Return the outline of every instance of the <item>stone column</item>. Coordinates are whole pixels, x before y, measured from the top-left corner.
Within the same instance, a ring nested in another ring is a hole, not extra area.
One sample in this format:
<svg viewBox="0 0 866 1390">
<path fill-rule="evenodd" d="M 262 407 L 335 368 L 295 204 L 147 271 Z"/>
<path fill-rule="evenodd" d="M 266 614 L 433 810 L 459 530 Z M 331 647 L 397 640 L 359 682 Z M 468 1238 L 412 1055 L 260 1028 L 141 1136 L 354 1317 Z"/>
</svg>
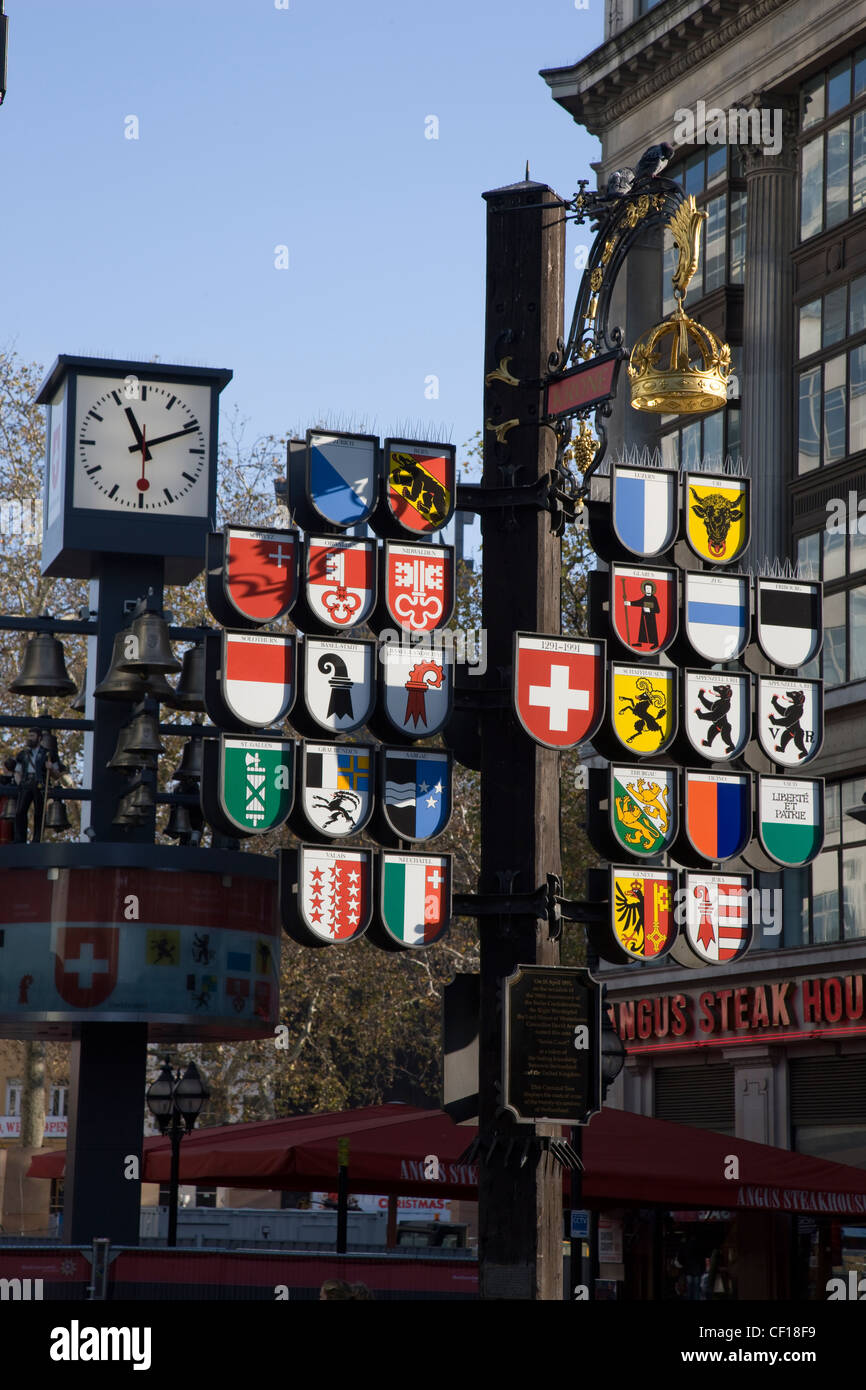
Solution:
<svg viewBox="0 0 866 1390">
<path fill-rule="evenodd" d="M 767 94 L 750 104 L 771 113 L 771 130 L 777 129 L 781 110 L 782 149 L 774 155 L 758 145 L 741 145 L 745 169 L 747 196 L 746 254 L 743 317 L 742 452 L 752 477 L 753 499 L 751 563 L 759 566 L 764 558 L 789 558 L 791 547 L 787 484 L 791 476 L 792 443 L 793 273 L 791 254 L 796 241 L 797 97 Z"/>
</svg>

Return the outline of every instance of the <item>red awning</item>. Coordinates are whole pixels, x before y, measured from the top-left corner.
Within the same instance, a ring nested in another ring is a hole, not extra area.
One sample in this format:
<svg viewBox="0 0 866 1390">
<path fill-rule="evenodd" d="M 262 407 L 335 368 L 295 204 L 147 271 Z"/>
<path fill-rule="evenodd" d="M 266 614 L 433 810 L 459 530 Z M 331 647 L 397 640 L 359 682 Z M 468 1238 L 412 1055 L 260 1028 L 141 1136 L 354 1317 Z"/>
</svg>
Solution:
<svg viewBox="0 0 866 1390">
<path fill-rule="evenodd" d="M 401 1105 L 385 1105 L 352 1111 L 198 1129 L 181 1142 L 180 1176 L 183 1183 L 303 1191 L 332 1189 L 337 1176 L 337 1139 L 349 1139 L 349 1186 L 353 1192 L 463 1196 L 471 1200 L 477 1193 L 477 1167 L 458 1162 L 474 1136 L 474 1128 L 457 1126 L 442 1112 Z M 694 1128 L 607 1108 L 586 1128 L 583 1138 L 583 1200 L 591 1204 L 713 1208 L 737 1208 L 832 1214 L 866 1219 L 866 1170 Z M 168 1183 L 171 1150 L 166 1139 L 150 1138 L 145 1141 L 143 1181 Z M 65 1169 L 65 1151 L 34 1155 L 27 1175 L 31 1177 L 62 1177 Z M 434 1157 L 444 1173 L 439 1182 L 424 1178 Z M 726 1179 L 725 1172 L 732 1172 L 731 1155 L 737 1159 L 739 1174 Z"/>
</svg>

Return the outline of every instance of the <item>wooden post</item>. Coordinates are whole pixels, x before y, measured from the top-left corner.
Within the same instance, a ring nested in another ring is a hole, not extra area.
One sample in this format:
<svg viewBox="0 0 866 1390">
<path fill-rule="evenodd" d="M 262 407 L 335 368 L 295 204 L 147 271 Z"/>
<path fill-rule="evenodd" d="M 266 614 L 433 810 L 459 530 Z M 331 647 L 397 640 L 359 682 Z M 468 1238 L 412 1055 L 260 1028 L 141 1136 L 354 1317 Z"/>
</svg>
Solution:
<svg viewBox="0 0 866 1390">
<path fill-rule="evenodd" d="M 485 376 L 507 356 L 510 374 L 529 385 L 512 386 L 499 379 L 484 386 L 484 486 L 527 485 L 555 466 L 555 441 L 552 431 L 538 426 L 541 407 L 540 379 L 546 375 L 548 358 L 562 332 L 565 236 L 561 200 L 545 185 L 528 181 L 486 193 L 488 246 L 485 348 Z M 548 873 L 560 873 L 558 754 L 535 745 L 518 726 L 508 709 L 482 720 L 481 893 L 506 892 L 507 874 L 514 892 L 528 892 L 544 884 Z M 521 1167 L 515 1151 L 505 1163 L 503 1146 L 496 1148 L 489 1162 L 484 1148 L 480 1156 L 479 1209 L 480 1290 L 482 1299 L 562 1299 L 562 1169 L 546 1155 L 539 1161 L 537 1152 Z M 487 634 L 488 685 L 510 685 L 514 630 L 560 633 L 560 541 L 551 534 L 550 514 L 521 506 L 512 513 L 498 510 L 483 513 L 483 624 Z M 530 916 L 479 919 L 481 951 L 480 1083 L 480 1131 L 508 1122 L 498 1118 L 502 1044 L 501 983 L 520 964 L 559 964 L 559 944 L 550 940 L 547 922 Z M 532 1126 L 514 1126 L 515 1150 L 534 1132 Z M 499 442 L 492 427 L 514 419 L 520 422 Z"/>
</svg>

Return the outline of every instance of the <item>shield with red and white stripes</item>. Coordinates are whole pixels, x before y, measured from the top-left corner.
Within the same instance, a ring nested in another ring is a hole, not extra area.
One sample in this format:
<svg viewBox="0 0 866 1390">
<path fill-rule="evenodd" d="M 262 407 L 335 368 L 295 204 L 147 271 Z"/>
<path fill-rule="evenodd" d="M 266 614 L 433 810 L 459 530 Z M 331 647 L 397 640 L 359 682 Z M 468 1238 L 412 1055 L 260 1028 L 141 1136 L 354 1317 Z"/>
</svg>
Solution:
<svg viewBox="0 0 866 1390">
<path fill-rule="evenodd" d="M 694 965 L 728 963 L 743 956 L 751 944 L 753 932 L 750 892 L 752 885 L 752 875 L 687 872 L 684 876 L 684 889 L 686 897 L 686 927 L 684 940 L 696 958 Z"/>
<path fill-rule="evenodd" d="M 295 640 L 293 635 L 278 635 L 224 631 L 221 637 L 222 643 L 219 679 L 220 696 L 231 717 L 253 728 L 266 727 L 283 719 L 293 704 L 295 688 Z M 219 716 L 212 713 L 215 722 L 220 723 Z"/>
<path fill-rule="evenodd" d="M 330 627 L 337 630 L 350 628 L 364 622 L 372 609 L 375 597 L 376 541 L 364 540 L 310 537 L 307 542 L 306 581 L 306 599 L 314 614 Z"/>
<path fill-rule="evenodd" d="M 605 644 L 600 641 L 581 641 L 544 635 L 516 632 L 515 637 L 513 698 L 516 714 L 525 731 L 538 743 L 551 748 L 569 748 L 590 739 L 600 725 L 604 711 L 604 686 Z"/>
</svg>

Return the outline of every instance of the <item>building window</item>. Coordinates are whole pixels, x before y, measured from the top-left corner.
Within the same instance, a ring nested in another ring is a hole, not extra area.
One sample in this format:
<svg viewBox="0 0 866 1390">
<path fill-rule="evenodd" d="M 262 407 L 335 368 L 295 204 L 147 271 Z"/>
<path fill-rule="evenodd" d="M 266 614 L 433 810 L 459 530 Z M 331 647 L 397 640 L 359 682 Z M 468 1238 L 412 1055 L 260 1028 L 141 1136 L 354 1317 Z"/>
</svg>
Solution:
<svg viewBox="0 0 866 1390">
<path fill-rule="evenodd" d="M 49 1215 L 57 1215 L 62 1214 L 64 1202 L 64 1179 L 51 1179 L 50 1188 L 49 1211 Z"/>
<path fill-rule="evenodd" d="M 22 1083 L 17 1080 L 8 1080 L 6 1087 L 6 1106 L 5 1113 L 7 1117 L 20 1117 L 21 1109 Z"/>
<path fill-rule="evenodd" d="M 689 287 L 689 300 L 693 303 L 725 284 L 742 285 L 744 277 L 746 233 L 746 195 L 739 152 L 734 146 L 709 146 L 692 155 L 677 165 L 666 170 L 666 175 L 681 183 L 685 193 L 694 195 L 698 206 L 709 214 L 703 230 L 698 267 Z M 673 311 L 676 305 L 670 278 L 676 266 L 678 254 L 669 230 L 664 230 L 662 272 L 662 311 L 665 316 Z"/>
<path fill-rule="evenodd" d="M 216 1186 L 199 1186 L 197 1185 L 195 1189 L 195 1197 L 194 1204 L 196 1208 L 215 1208 L 217 1205 L 217 1190 Z"/>
<path fill-rule="evenodd" d="M 803 241 L 843 222 L 866 206 L 866 51 L 865 47 L 807 81 L 802 90 L 802 130 L 810 133 L 801 146 L 800 175 L 800 237 Z"/>
<path fill-rule="evenodd" d="M 697 420 L 686 417 L 688 421 L 671 430 L 666 427 L 683 417 L 661 416 L 661 427 L 666 431 L 659 440 L 664 466 L 691 469 L 699 467 L 702 460 L 715 460 L 721 468 L 726 456 L 736 458 L 741 448 L 740 413 L 740 400 L 738 394 L 731 397 L 726 407 Z M 732 362 L 730 379 L 738 393 L 742 375 L 742 347 L 735 345 L 732 349 Z"/>
<path fill-rule="evenodd" d="M 824 944 L 866 937 L 866 825 L 846 813 L 861 806 L 866 779 L 854 778 L 838 783 L 828 783 L 825 788 L 825 839 L 823 851 L 808 869 L 795 872 L 811 876 L 811 892 L 803 901 L 804 923 L 811 905 L 811 922 L 798 941 L 793 921 L 794 913 L 786 911 L 785 945 Z"/>
<path fill-rule="evenodd" d="M 62 1086 L 52 1086 L 50 1090 L 49 1103 L 49 1109 L 48 1113 L 53 1117 L 66 1117 L 68 1113 L 67 1107 L 68 1099 L 68 1087 L 64 1085 Z"/>
<path fill-rule="evenodd" d="M 849 283 L 838 287 L 823 296 L 799 305 L 797 311 L 797 356 L 804 364 L 799 376 L 798 434 L 798 474 L 802 475 L 823 466 L 832 466 L 847 457 L 866 450 L 866 342 L 862 341 L 846 350 L 839 351 L 839 345 L 863 337 L 866 326 L 866 275 L 861 275 Z M 813 365 L 807 362 L 821 353 L 824 359 Z"/>
</svg>

